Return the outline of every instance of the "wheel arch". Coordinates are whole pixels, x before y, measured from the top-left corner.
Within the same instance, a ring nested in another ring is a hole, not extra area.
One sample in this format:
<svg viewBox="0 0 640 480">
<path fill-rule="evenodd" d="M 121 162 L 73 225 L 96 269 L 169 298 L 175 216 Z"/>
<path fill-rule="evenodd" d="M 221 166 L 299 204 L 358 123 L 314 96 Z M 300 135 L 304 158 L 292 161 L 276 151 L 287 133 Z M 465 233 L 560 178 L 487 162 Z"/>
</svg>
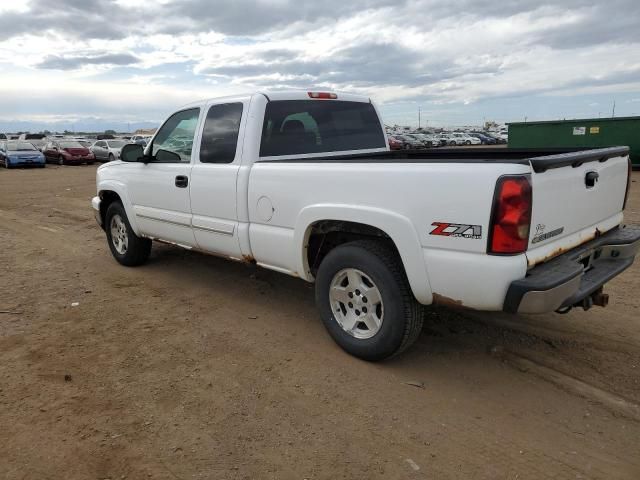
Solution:
<svg viewBox="0 0 640 480">
<path fill-rule="evenodd" d="M 320 233 L 329 231 L 342 231 L 367 237 L 378 237 L 389 242 L 398 253 L 414 296 L 422 304 L 432 304 L 432 293 L 422 250 L 418 235 L 410 220 L 394 212 L 374 207 L 330 204 L 308 206 L 301 211 L 297 220 L 294 235 L 294 243 L 296 255 L 296 270 L 301 277 L 309 281 L 314 281 L 314 265 L 309 261 L 310 253 L 316 246 L 311 242 L 312 236 L 318 232 L 321 225 Z M 339 230 L 340 226 L 347 227 L 347 230 Z M 353 231 L 355 225 L 357 230 Z"/>
<path fill-rule="evenodd" d="M 136 235 L 141 236 L 131 202 L 122 184 L 115 182 L 106 182 L 99 185 L 98 195 L 100 199 L 100 213 L 104 226 L 106 222 L 106 212 L 110 204 L 118 200 L 123 206 L 127 215 L 131 227 Z"/>
</svg>

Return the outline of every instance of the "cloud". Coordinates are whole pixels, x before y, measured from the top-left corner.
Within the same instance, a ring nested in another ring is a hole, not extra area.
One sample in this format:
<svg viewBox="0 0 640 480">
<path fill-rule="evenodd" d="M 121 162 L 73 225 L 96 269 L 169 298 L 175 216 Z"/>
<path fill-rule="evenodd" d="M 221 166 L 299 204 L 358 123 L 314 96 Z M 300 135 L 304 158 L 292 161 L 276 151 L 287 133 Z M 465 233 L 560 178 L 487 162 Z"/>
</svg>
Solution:
<svg viewBox="0 0 640 480">
<path fill-rule="evenodd" d="M 71 70 L 77 69 L 85 65 L 132 65 L 140 62 L 139 58 L 129 53 L 111 54 L 104 54 L 89 56 L 65 56 L 49 55 L 41 62 L 35 65 L 36 68 L 43 69 Z"/>
<path fill-rule="evenodd" d="M 529 103 L 542 96 L 571 97 L 632 92 L 640 93 L 640 30 L 636 25 L 640 7 L 638 0 L 567 0 L 513 1 L 479 0 L 326 0 L 318 3 L 289 0 L 158 0 L 151 2 L 140 0 L 36 0 L 16 2 L 17 8 L 0 8 L 0 68 L 13 74 L 0 78 L 0 95 L 42 88 L 41 69 L 48 69 L 47 91 L 54 96 L 64 95 L 66 104 L 45 101 L 33 105 L 33 111 L 55 103 L 55 108 L 86 111 L 82 102 L 91 92 L 102 93 L 107 85 L 117 85 L 118 94 L 138 92 L 148 86 L 144 99 L 171 108 L 166 99 L 221 95 L 264 89 L 306 88 L 312 86 L 364 93 L 385 104 L 393 105 L 395 116 L 419 103 L 435 112 L 473 112 L 476 104 L 497 106 L 483 107 L 488 115 L 502 115 L 504 102 Z M 121 114 L 121 107 L 105 102 L 90 106 L 103 116 Z M 583 98 L 579 105 L 587 105 L 595 100 Z M 72 82 L 78 94 L 64 87 Z M 180 88 L 180 96 L 171 95 Z"/>
</svg>

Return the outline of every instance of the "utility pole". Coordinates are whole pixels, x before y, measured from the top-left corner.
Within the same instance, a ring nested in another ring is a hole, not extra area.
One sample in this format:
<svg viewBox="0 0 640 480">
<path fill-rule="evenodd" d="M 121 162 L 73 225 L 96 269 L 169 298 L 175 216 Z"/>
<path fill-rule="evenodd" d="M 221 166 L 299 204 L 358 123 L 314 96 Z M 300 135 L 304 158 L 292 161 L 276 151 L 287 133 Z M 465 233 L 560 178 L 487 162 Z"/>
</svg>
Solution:
<svg viewBox="0 0 640 480">
<path fill-rule="evenodd" d="M 418 129 L 422 128 L 421 127 L 421 108 L 422 107 L 418 106 Z"/>
<path fill-rule="evenodd" d="M 615 116 L 615 112 L 616 102 L 614 99 L 613 103 L 612 112 L 612 118 L 616 117 Z"/>
</svg>

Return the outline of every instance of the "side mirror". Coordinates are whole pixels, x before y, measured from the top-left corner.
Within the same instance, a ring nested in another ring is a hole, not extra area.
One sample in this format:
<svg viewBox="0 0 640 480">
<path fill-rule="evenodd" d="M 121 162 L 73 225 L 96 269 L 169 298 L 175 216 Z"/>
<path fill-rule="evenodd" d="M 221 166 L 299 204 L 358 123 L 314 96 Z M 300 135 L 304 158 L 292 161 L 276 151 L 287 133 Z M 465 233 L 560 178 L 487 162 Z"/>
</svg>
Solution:
<svg viewBox="0 0 640 480">
<path fill-rule="evenodd" d="M 141 161 L 144 156 L 144 151 L 142 146 L 137 144 L 127 144 L 122 147 L 120 155 L 120 160 L 127 162 L 136 162 Z"/>
</svg>

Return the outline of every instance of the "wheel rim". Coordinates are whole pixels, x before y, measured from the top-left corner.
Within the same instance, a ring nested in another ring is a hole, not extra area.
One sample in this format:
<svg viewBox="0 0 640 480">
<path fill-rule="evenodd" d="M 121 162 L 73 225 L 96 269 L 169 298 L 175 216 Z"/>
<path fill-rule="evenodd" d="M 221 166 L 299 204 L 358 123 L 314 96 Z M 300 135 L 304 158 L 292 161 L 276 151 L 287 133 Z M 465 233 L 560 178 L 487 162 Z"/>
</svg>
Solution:
<svg viewBox="0 0 640 480">
<path fill-rule="evenodd" d="M 64 164 L 64 160 L 63 157 L 60 156 L 58 159 L 58 163 L 59 165 L 63 165 Z"/>
<path fill-rule="evenodd" d="M 329 288 L 329 299 L 334 316 L 337 322 L 346 333 L 358 339 L 367 339 L 376 335 L 382 326 L 384 314 L 384 308 L 380 291 L 371 278 L 358 269 L 348 268 L 340 271 L 334 276 Z"/>
<path fill-rule="evenodd" d="M 112 217 L 110 224 L 111 240 L 114 247 L 118 253 L 122 255 L 126 254 L 128 246 L 128 238 L 126 225 L 120 215 L 117 214 Z"/>
</svg>

